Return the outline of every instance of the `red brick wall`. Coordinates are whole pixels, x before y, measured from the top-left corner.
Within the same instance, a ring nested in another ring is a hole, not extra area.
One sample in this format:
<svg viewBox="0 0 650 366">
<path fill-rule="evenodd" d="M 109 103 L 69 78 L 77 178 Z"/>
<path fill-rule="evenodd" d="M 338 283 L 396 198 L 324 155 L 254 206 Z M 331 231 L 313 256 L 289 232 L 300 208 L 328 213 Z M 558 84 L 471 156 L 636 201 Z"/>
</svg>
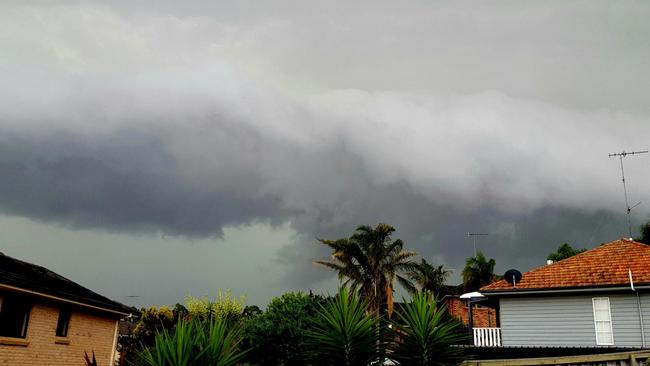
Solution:
<svg viewBox="0 0 650 366">
<path fill-rule="evenodd" d="M 496 316 L 496 309 L 493 309 L 485 307 L 481 307 L 475 304 L 472 311 L 473 317 L 473 327 L 497 327 Z M 444 301 L 450 314 L 466 325 L 468 324 L 468 309 L 467 302 L 457 297 L 448 297 Z"/>
<path fill-rule="evenodd" d="M 59 309 L 56 305 L 34 303 L 30 313 L 26 339 L 22 340 L 28 345 L 9 345 L 3 344 L 17 339 L 0 337 L 0 365 L 15 366 L 85 366 L 83 359 L 84 351 L 90 353 L 94 350 L 99 366 L 112 366 L 110 360 L 117 323 L 115 319 L 107 318 L 73 310 L 69 324 L 68 337 L 59 339 L 67 339 L 70 344 L 57 344 L 55 335 Z"/>
</svg>

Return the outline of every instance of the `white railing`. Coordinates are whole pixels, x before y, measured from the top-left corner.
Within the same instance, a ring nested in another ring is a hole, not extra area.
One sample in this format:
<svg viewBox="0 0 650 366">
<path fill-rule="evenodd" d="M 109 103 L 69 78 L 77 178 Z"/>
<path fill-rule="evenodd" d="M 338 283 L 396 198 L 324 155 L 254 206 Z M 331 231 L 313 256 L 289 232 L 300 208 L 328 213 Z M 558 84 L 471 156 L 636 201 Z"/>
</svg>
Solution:
<svg viewBox="0 0 650 366">
<path fill-rule="evenodd" d="M 500 328 L 473 328 L 473 334 L 474 346 L 483 347 L 501 347 L 501 333 Z"/>
</svg>

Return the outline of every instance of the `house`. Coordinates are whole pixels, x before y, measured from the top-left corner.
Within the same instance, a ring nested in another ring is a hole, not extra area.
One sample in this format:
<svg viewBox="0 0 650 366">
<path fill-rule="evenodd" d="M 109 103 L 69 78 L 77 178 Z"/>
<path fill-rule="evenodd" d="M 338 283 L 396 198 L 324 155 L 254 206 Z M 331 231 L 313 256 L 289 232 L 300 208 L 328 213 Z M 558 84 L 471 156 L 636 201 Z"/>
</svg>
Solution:
<svg viewBox="0 0 650 366">
<path fill-rule="evenodd" d="M 84 352 L 95 353 L 99 365 L 111 365 L 115 355 L 118 321 L 135 310 L 100 295 L 43 267 L 18 260 L 0 253 L 0 364 L 16 366 L 28 365 L 51 366 L 85 365 L 83 360 Z"/>
<path fill-rule="evenodd" d="M 497 300 L 498 315 L 497 319 L 499 327 L 487 333 L 479 328 L 474 329 L 474 341 L 477 346 L 485 345 L 511 347 L 539 347 L 646 348 L 650 343 L 650 246 L 627 239 L 620 239 L 597 247 L 561 261 L 543 266 L 524 273 L 520 281 L 513 283 L 512 279 L 506 278 L 481 288 L 480 293 L 489 299 Z"/>
<path fill-rule="evenodd" d="M 467 327 L 469 324 L 469 314 L 467 301 L 460 298 L 464 291 L 463 285 L 451 286 L 448 285 L 443 287 L 443 288 L 438 295 L 441 299 L 441 303 L 446 309 L 449 314 Z M 474 328 L 491 328 L 496 327 L 496 309 L 493 307 L 487 306 L 483 303 L 472 305 L 472 322 Z"/>
</svg>

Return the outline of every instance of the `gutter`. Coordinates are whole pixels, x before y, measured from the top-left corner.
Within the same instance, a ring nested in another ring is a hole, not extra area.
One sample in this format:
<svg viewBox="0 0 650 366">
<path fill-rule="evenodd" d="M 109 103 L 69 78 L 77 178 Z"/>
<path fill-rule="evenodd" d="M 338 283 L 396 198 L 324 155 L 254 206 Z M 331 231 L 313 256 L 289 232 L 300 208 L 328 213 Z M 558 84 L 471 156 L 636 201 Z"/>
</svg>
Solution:
<svg viewBox="0 0 650 366">
<path fill-rule="evenodd" d="M 0 283 L 0 289 L 5 289 L 10 291 L 23 293 L 53 300 L 66 303 L 80 306 L 113 314 L 123 316 L 128 316 L 129 313 L 121 311 L 114 310 L 99 306 L 92 305 L 77 301 L 71 300 L 57 296 L 35 291 L 25 289 Z"/>
<path fill-rule="evenodd" d="M 532 289 L 528 290 L 524 289 L 518 289 L 515 291 L 502 291 L 478 290 L 483 294 L 487 296 L 515 295 L 546 294 L 586 292 L 605 291 L 626 291 L 631 288 L 627 286 L 618 286 L 614 287 L 594 287 L 572 288 L 546 289 Z M 640 286 L 637 286 L 636 289 L 643 290 L 650 290 L 650 285 L 644 285 Z"/>
</svg>

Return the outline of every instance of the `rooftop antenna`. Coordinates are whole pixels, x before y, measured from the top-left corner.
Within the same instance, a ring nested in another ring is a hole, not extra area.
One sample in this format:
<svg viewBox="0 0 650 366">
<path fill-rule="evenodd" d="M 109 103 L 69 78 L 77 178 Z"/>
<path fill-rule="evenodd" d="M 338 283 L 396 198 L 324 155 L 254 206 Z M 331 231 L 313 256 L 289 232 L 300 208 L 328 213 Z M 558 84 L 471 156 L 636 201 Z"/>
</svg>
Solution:
<svg viewBox="0 0 650 366">
<path fill-rule="evenodd" d="M 619 157 L 622 177 L 622 182 L 624 190 L 625 201 L 626 207 L 626 217 L 627 221 L 629 238 L 632 238 L 632 230 L 631 226 L 630 217 L 631 210 L 641 204 L 641 202 L 636 203 L 632 206 L 629 205 L 628 194 L 626 186 L 626 182 L 624 174 L 624 169 L 623 160 L 626 156 L 631 155 L 643 154 L 648 153 L 648 149 L 644 151 L 635 151 L 629 152 L 623 151 L 620 153 L 611 153 L 607 155 L 610 157 Z"/>
<path fill-rule="evenodd" d="M 486 236 L 489 234 L 485 233 L 475 233 L 467 232 L 467 237 L 473 239 L 474 255 L 475 256 L 477 255 L 476 238 L 478 236 Z"/>
</svg>

